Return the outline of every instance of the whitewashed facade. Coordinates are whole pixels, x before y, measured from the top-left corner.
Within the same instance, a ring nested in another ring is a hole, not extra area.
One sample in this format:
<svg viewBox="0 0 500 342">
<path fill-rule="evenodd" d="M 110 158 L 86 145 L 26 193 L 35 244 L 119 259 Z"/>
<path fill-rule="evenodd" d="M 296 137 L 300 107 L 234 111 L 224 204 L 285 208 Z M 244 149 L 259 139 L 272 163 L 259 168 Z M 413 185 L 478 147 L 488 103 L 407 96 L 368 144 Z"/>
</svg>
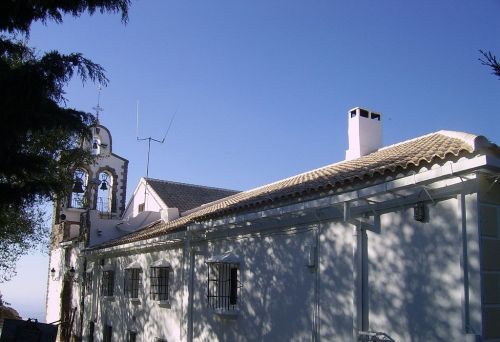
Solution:
<svg viewBox="0 0 500 342">
<path fill-rule="evenodd" d="M 112 137 L 108 129 L 101 125 L 96 125 L 92 130 L 92 141 L 84 141 L 84 146 L 92 151 L 96 158 L 95 163 L 91 165 L 85 165 L 75 170 L 75 186 L 72 190 L 71 195 L 56 202 L 53 213 L 53 224 L 49 262 L 49 275 L 47 283 L 46 304 L 46 322 L 62 323 L 59 330 L 59 334 L 70 325 L 74 331 L 81 319 L 83 312 L 80 308 L 82 286 L 80 273 L 85 266 L 85 261 L 83 257 L 85 247 L 99 244 L 125 234 L 116 229 L 116 225 L 120 222 L 125 205 L 128 165 L 127 160 L 113 153 L 112 148 Z"/>
<path fill-rule="evenodd" d="M 375 153 L 332 165 L 239 194 L 180 214 L 180 218 L 152 224 L 146 228 L 79 252 L 86 266 L 77 271 L 84 305 L 73 304 L 83 314 L 79 326 L 74 326 L 74 334 L 86 341 L 131 341 L 347 341 L 366 340 L 413 341 L 500 341 L 500 299 L 500 149 L 482 137 L 463 133 L 442 131 L 382 149 L 377 146 L 352 146 L 363 139 L 350 139 L 348 158 L 355 151 L 368 150 Z M 157 297 L 159 267 L 168 271 L 168 299 Z M 380 114 L 371 112 L 365 118 L 358 107 L 349 120 L 380 120 Z M 110 273 L 114 280 L 111 294 L 109 284 Z"/>
</svg>

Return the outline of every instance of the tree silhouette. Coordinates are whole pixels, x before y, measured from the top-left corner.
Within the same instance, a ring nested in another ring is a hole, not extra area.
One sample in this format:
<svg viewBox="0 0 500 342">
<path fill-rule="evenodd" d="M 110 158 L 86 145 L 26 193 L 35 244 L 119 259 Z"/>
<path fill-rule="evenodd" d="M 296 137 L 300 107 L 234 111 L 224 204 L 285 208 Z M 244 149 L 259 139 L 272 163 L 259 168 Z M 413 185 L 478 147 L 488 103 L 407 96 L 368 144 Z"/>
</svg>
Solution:
<svg viewBox="0 0 500 342">
<path fill-rule="evenodd" d="M 0 1 L 0 99 L 0 106 L 2 114 L 0 158 L 0 282 L 7 280 L 13 275 L 15 262 L 19 256 L 46 239 L 48 231 L 43 225 L 43 215 L 37 205 L 65 195 L 71 187 L 73 170 L 76 166 L 90 163 L 92 157 L 89 152 L 81 149 L 81 138 L 90 137 L 90 128 L 95 119 L 91 114 L 66 106 L 64 88 L 75 75 L 84 82 L 90 81 L 105 85 L 108 81 L 102 67 L 78 53 L 64 54 L 54 51 L 38 54 L 18 38 L 29 35 L 30 25 L 34 21 L 62 23 L 63 15 L 79 16 L 85 12 L 92 14 L 96 12 L 121 13 L 122 21 L 127 22 L 130 0 L 34 0 L 30 1 Z"/>
<path fill-rule="evenodd" d="M 500 64 L 497 60 L 495 55 L 493 55 L 490 51 L 486 52 L 487 51 L 480 50 L 480 52 L 482 56 L 483 57 L 478 59 L 483 63 L 481 64 L 489 67 L 492 69 L 492 73 L 500 78 Z"/>
</svg>

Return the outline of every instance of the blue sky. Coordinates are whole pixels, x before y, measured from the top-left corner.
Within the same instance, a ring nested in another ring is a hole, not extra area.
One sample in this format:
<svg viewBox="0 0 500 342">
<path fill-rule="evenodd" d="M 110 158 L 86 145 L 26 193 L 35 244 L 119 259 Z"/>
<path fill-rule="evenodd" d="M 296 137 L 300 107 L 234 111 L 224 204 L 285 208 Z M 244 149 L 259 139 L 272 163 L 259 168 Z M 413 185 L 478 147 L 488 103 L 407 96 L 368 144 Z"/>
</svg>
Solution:
<svg viewBox="0 0 500 342">
<path fill-rule="evenodd" d="M 118 15 L 97 15 L 66 19 L 62 25 L 51 23 L 33 25 L 29 43 L 42 51 L 81 52 L 104 67 L 111 82 L 101 95 L 101 122 L 113 133 L 113 151 L 130 160 L 128 190 L 130 194 L 145 171 L 147 144 L 136 142 L 136 101 L 140 100 L 140 135 L 161 138 L 173 114 L 178 112 L 165 144 L 152 146 L 150 176 L 184 182 L 244 190 L 344 159 L 347 143 L 347 110 L 358 105 L 383 113 L 384 144 L 391 144 L 442 129 L 465 131 L 483 135 L 500 144 L 500 80 L 478 61 L 480 49 L 490 50 L 500 56 L 500 2 L 492 0 L 478 2 L 449 0 L 408 2 L 394 1 L 179 1 L 134 1 L 130 10 L 129 24 L 123 26 Z M 40 284 L 39 291 L 34 289 L 32 302 L 43 303 L 30 306 L 19 300 L 27 295 L 19 292 L 20 277 L 0 286 L 7 300 L 23 312 L 43 312 L 45 275 L 33 278 L 32 284 Z M 92 112 L 97 100 L 97 86 L 74 80 L 67 89 L 68 106 Z M 37 263 L 30 259 L 30 265 L 47 268 L 47 260 L 39 256 Z M 30 273 L 28 266 L 18 270 Z"/>
</svg>

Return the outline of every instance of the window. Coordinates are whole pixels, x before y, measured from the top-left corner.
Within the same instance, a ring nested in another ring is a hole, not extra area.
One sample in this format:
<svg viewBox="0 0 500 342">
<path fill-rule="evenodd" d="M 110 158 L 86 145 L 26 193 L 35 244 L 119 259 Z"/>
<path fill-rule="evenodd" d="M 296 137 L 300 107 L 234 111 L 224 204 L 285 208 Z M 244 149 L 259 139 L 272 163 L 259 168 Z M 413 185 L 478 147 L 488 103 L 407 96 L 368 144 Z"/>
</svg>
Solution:
<svg viewBox="0 0 500 342">
<path fill-rule="evenodd" d="M 92 321 L 90 321 L 89 324 L 89 332 L 88 341 L 90 342 L 94 342 L 94 335 L 95 323 Z"/>
<path fill-rule="evenodd" d="M 240 284 L 238 280 L 239 264 L 230 262 L 208 262 L 208 306 L 213 309 L 228 311 L 237 309 Z"/>
<path fill-rule="evenodd" d="M 140 213 L 144 211 L 145 207 L 145 203 L 142 203 L 138 205 L 138 212 Z"/>
<path fill-rule="evenodd" d="M 142 285 L 142 281 L 141 277 L 142 271 L 140 268 L 129 268 L 125 270 L 124 289 L 124 293 L 126 297 L 131 298 L 138 298 L 139 290 L 140 286 Z"/>
<path fill-rule="evenodd" d="M 151 281 L 150 293 L 153 300 L 162 301 L 169 301 L 169 279 L 170 267 L 151 267 L 150 281 Z"/>
<path fill-rule="evenodd" d="M 127 341 L 130 342 L 136 342 L 137 338 L 137 332 L 133 331 L 128 331 L 128 337 Z"/>
<path fill-rule="evenodd" d="M 106 325 L 104 326 L 103 335 L 103 342 L 111 342 L 112 340 L 112 327 L 108 325 Z"/>
<path fill-rule="evenodd" d="M 99 184 L 97 190 L 98 195 L 97 196 L 97 208 L 100 213 L 111 213 L 114 209 L 112 205 L 112 199 L 113 177 L 109 172 L 105 171 L 99 174 L 98 179 Z"/>
<path fill-rule="evenodd" d="M 85 290 L 87 295 L 91 293 L 92 291 L 92 281 L 93 281 L 92 277 L 93 273 L 92 270 L 86 272 L 85 286 Z"/>
<path fill-rule="evenodd" d="M 86 205 L 86 193 L 88 181 L 88 173 L 83 169 L 75 169 L 74 176 L 74 181 L 72 190 L 71 195 L 71 200 L 69 204 L 71 208 L 84 208 Z"/>
<path fill-rule="evenodd" d="M 71 264 L 71 250 L 70 248 L 66 248 L 65 250 L 64 248 L 64 264 L 65 268 L 70 268 Z"/>
<path fill-rule="evenodd" d="M 92 142 L 92 146 L 91 153 L 96 156 L 100 154 L 101 146 L 101 142 L 98 137 L 94 137 Z"/>
<path fill-rule="evenodd" d="M 114 284 L 114 271 L 111 270 L 103 271 L 103 273 L 101 291 L 101 295 L 104 296 L 113 296 Z"/>
</svg>

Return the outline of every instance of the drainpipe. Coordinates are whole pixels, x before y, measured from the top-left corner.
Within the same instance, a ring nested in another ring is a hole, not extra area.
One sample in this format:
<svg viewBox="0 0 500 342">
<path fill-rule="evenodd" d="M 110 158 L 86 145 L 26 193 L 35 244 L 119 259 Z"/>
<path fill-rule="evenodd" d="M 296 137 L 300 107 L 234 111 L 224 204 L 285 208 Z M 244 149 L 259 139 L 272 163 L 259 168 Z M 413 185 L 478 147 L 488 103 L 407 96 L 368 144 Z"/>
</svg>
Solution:
<svg viewBox="0 0 500 342">
<path fill-rule="evenodd" d="M 366 230 L 361 227 L 361 223 L 359 223 L 354 227 L 353 240 L 353 278 L 354 282 L 353 295 L 353 340 L 358 341 L 359 331 L 368 331 L 368 291 L 367 248 L 367 235 Z"/>
<path fill-rule="evenodd" d="M 191 233 L 188 229 L 186 236 L 186 242 L 185 246 L 186 250 L 186 256 L 189 260 L 188 265 L 188 293 L 187 316 L 187 341 L 190 342 L 193 340 L 193 299 L 194 277 L 194 254 L 191 245 Z"/>
<path fill-rule="evenodd" d="M 79 337 L 81 340 L 83 336 L 84 316 L 85 303 L 86 289 L 86 284 L 89 280 L 87 278 L 87 258 L 84 257 L 83 262 L 83 271 L 81 289 L 80 294 L 81 292 L 80 305 L 80 324 L 79 333 Z"/>
<path fill-rule="evenodd" d="M 313 320 L 312 342 L 320 341 L 320 278 L 320 259 L 321 261 L 320 252 L 320 241 L 322 224 L 320 219 L 318 215 L 318 211 L 315 211 L 315 215 L 317 222 L 317 228 L 313 232 L 314 241 L 312 249 L 309 253 L 313 253 L 314 267 L 311 267 L 311 263 L 308 265 L 315 274 L 314 295 Z"/>
</svg>

